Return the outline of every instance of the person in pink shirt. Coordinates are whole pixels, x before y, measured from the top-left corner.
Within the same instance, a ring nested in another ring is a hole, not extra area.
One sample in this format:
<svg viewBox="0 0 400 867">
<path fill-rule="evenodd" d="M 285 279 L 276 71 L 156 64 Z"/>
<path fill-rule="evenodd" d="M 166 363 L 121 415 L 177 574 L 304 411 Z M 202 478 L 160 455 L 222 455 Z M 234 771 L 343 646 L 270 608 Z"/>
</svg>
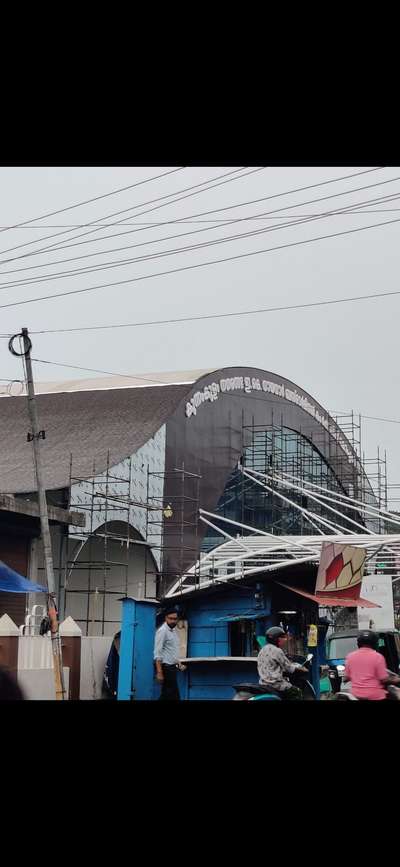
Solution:
<svg viewBox="0 0 400 867">
<path fill-rule="evenodd" d="M 351 681 L 351 692 L 358 700 L 383 700 L 387 698 L 386 684 L 393 682 L 393 678 L 389 675 L 383 655 L 377 652 L 378 642 L 377 633 L 367 630 L 361 632 L 357 640 L 358 650 L 352 652 L 347 656 L 345 664 L 344 681 Z"/>
</svg>

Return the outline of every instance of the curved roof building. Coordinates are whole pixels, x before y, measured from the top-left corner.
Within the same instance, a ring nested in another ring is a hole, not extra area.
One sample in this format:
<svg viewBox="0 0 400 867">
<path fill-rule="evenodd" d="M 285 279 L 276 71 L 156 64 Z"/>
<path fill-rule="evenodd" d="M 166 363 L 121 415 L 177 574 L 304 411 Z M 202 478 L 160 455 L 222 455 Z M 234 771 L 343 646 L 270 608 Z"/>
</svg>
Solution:
<svg viewBox="0 0 400 867">
<path fill-rule="evenodd" d="M 200 552 L 221 542 L 215 529 L 198 521 L 199 508 L 278 534 L 316 534 L 311 521 L 292 504 L 296 500 L 304 506 L 304 493 L 293 494 L 289 503 L 273 494 L 273 472 L 287 473 L 301 481 L 310 481 L 357 498 L 361 491 L 372 499 L 373 493 L 351 442 L 325 408 L 301 387 L 279 375 L 262 369 L 236 366 L 218 369 L 49 383 L 36 387 L 39 419 L 46 436 L 42 449 L 45 483 L 50 501 L 59 504 L 69 502 L 73 509 L 87 510 L 87 536 L 113 525 L 123 537 L 122 525 L 129 525 L 131 537 L 153 548 L 154 571 L 162 582 L 157 591 L 164 593 L 184 571 L 194 565 Z M 25 395 L 0 399 L 0 491 L 26 497 L 35 491 L 31 443 L 27 442 L 29 423 Z M 262 473 L 272 480 L 272 491 L 259 490 L 255 483 L 244 482 L 240 464 Z M 77 539 L 79 531 L 71 528 Z"/>
</svg>

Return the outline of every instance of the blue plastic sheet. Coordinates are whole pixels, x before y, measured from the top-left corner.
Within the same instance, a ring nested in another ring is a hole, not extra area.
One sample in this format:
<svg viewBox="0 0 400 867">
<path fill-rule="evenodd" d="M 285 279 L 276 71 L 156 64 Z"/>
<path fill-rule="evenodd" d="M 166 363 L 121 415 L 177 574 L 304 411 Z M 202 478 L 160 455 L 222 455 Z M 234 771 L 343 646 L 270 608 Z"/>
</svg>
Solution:
<svg viewBox="0 0 400 867">
<path fill-rule="evenodd" d="M 22 576 L 9 567 L 4 562 L 0 561 L 0 591 L 19 593 L 36 592 L 41 592 L 48 593 L 47 588 L 33 582 Z"/>
</svg>

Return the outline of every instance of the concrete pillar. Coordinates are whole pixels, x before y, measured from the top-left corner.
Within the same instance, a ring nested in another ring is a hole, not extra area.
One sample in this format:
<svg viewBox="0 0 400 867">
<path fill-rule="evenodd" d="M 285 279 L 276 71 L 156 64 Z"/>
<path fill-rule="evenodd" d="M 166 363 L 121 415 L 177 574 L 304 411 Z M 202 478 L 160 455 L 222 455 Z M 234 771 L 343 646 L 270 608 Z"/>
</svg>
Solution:
<svg viewBox="0 0 400 867">
<path fill-rule="evenodd" d="M 82 632 L 77 623 L 69 615 L 60 625 L 60 630 L 61 643 L 63 666 L 69 668 L 69 700 L 80 700 L 81 660 L 81 642 Z"/>
<path fill-rule="evenodd" d="M 18 653 L 19 629 L 8 615 L 4 614 L 0 619 L 0 665 L 10 671 L 17 679 L 18 667 Z"/>
</svg>

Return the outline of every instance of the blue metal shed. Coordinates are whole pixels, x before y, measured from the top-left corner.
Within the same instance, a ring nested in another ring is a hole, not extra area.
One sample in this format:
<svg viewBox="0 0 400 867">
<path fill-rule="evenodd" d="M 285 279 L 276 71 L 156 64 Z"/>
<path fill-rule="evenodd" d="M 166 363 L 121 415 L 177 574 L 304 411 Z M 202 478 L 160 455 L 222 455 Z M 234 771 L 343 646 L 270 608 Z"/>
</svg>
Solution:
<svg viewBox="0 0 400 867">
<path fill-rule="evenodd" d="M 242 681 L 258 683 L 257 658 L 259 649 L 255 640 L 257 636 L 264 635 L 267 628 L 285 619 L 283 608 L 297 609 L 291 613 L 297 615 L 289 626 L 294 640 L 297 635 L 296 654 L 307 653 L 304 612 L 307 612 L 308 621 L 316 623 L 318 616 L 318 606 L 284 589 L 268 576 L 245 586 L 239 581 L 233 585 L 222 584 L 188 594 L 181 600 L 177 599 L 177 605 L 182 607 L 182 613 L 188 623 L 188 638 L 187 657 L 184 663 L 188 668 L 179 677 L 181 696 L 188 700 L 229 700 L 233 698 L 235 685 Z M 314 687 L 319 695 L 319 676 L 318 653 L 316 648 L 312 676 Z M 301 632 L 300 619 L 304 627 Z"/>
</svg>

